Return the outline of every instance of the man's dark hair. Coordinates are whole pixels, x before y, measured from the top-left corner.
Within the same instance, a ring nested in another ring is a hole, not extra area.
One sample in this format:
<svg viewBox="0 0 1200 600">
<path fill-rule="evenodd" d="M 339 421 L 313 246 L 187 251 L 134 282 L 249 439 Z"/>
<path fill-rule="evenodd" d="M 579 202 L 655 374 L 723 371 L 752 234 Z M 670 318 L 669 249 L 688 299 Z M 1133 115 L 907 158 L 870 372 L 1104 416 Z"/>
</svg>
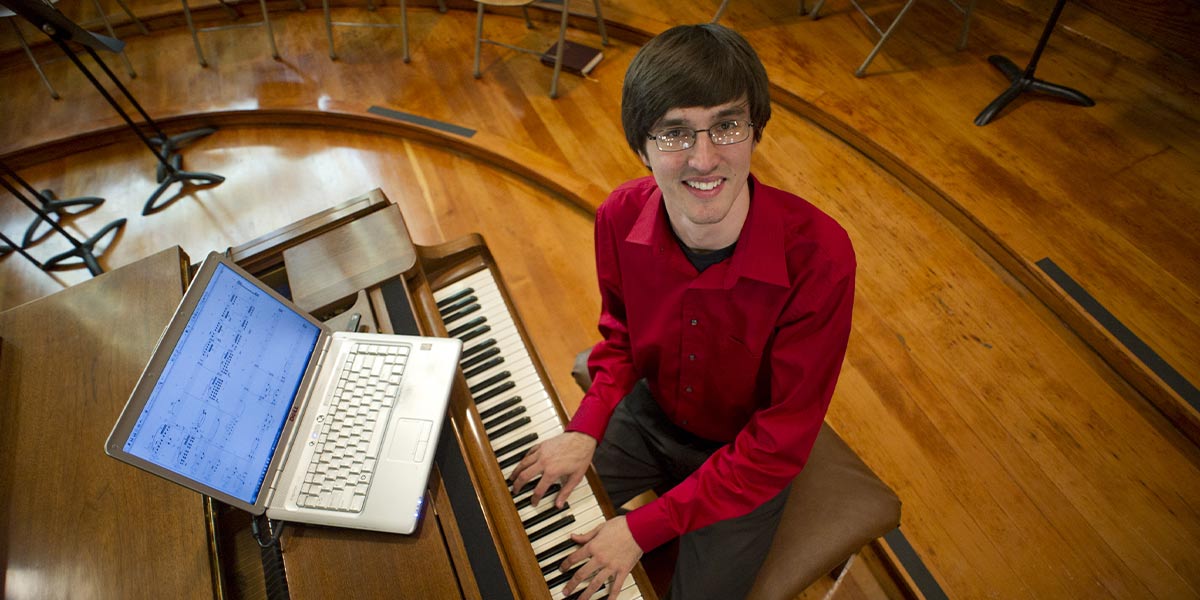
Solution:
<svg viewBox="0 0 1200 600">
<path fill-rule="evenodd" d="M 640 49 L 627 70 L 622 93 L 622 120 L 628 144 L 641 157 L 650 130 L 671 108 L 710 107 L 734 101 L 744 96 L 748 99 L 750 118 L 755 126 L 755 141 L 759 140 L 771 113 L 768 79 L 764 68 L 755 51 L 741 35 L 721 24 L 677 25 L 653 38 Z"/>
</svg>

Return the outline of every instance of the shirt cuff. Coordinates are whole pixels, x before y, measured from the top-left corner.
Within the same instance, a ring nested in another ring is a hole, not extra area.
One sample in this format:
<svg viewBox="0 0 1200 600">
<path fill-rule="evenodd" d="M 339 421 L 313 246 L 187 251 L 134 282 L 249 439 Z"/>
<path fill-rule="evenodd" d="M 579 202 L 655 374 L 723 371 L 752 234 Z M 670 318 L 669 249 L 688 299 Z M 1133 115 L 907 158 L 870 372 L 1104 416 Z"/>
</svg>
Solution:
<svg viewBox="0 0 1200 600">
<path fill-rule="evenodd" d="M 678 533 L 671 529 L 665 507 L 662 502 L 657 500 L 626 513 L 626 521 L 635 540 L 644 553 L 654 549 L 677 537 Z"/>
<path fill-rule="evenodd" d="M 611 413 L 604 409 L 601 402 L 585 397 L 575 414 L 571 419 L 566 430 L 584 433 L 593 437 L 599 442 L 603 439 Z"/>
</svg>

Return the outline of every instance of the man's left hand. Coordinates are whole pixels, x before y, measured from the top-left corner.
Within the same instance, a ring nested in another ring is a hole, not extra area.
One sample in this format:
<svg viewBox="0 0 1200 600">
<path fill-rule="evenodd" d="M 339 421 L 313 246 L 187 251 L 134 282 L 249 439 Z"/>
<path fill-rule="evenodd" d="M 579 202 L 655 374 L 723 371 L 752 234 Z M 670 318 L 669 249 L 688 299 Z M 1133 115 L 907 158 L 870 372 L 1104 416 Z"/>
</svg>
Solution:
<svg viewBox="0 0 1200 600">
<path fill-rule="evenodd" d="M 588 584 L 580 598 L 590 598 L 607 582 L 609 591 L 608 599 L 615 600 L 625 580 L 639 560 L 643 553 L 633 537 L 624 516 L 620 516 L 604 523 L 584 534 L 572 534 L 571 539 L 582 546 L 569 555 L 560 566 L 561 571 L 566 572 L 579 563 L 587 561 L 564 586 L 564 597 L 570 596 L 581 584 Z"/>
</svg>

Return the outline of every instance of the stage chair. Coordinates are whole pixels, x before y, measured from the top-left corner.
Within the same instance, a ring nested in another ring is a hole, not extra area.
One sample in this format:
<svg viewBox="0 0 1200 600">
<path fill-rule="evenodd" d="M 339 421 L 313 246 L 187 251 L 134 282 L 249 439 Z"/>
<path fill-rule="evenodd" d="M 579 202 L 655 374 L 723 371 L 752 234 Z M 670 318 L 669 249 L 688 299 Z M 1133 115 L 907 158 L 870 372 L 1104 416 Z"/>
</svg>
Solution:
<svg viewBox="0 0 1200 600">
<path fill-rule="evenodd" d="M 528 7 L 537 0 L 477 0 L 477 19 L 474 60 L 474 78 L 481 78 L 481 49 L 483 42 L 540 57 L 544 51 L 509 44 L 484 38 L 483 33 L 483 25 L 486 6 L 503 7 L 521 7 L 528 28 L 532 30 L 533 26 L 528 14 Z M 549 96 L 553 99 L 557 97 L 558 81 L 562 66 L 562 53 L 568 21 L 570 0 L 562 0 L 562 12 L 557 40 L 559 50 L 555 63 Z M 608 41 L 599 0 L 593 0 L 598 30 L 602 38 L 603 45 L 608 46 Z"/>
<path fill-rule="evenodd" d="M 333 30 L 334 26 L 389 28 L 401 27 L 403 54 L 403 61 L 406 63 L 410 62 L 410 56 L 408 40 L 407 0 L 400 0 L 401 23 L 334 22 L 331 18 L 329 0 L 322 0 L 326 30 L 329 47 L 329 53 L 331 60 L 337 60 Z M 438 0 L 438 11 L 445 14 L 447 8 L 444 0 Z M 373 13 L 376 9 L 374 0 L 367 0 L 367 10 Z"/>
<path fill-rule="evenodd" d="M 259 0 L 259 4 L 262 14 L 262 21 L 210 27 L 196 29 L 188 0 L 181 0 L 186 22 L 194 44 L 199 63 L 203 67 L 207 67 L 208 63 L 203 53 L 198 35 L 199 32 L 207 32 L 254 27 L 264 27 L 266 31 L 268 44 L 272 57 L 277 60 L 280 58 L 275 41 L 267 7 L 266 0 Z M 234 21 L 240 17 L 239 13 L 225 0 L 217 0 Z M 297 9 L 301 11 L 307 10 L 303 0 L 296 0 Z M 236 0 L 231 4 L 237 4 Z"/>
<path fill-rule="evenodd" d="M 829 595 L 836 591 L 862 548 L 900 526 L 901 502 L 888 485 L 878 478 L 828 424 L 823 424 L 805 467 L 793 482 L 779 527 L 748 598 L 752 600 L 792 600 L 828 573 L 835 581 Z M 572 376 L 585 392 L 592 382 L 586 366 L 590 348 L 576 355 Z"/>
<path fill-rule="evenodd" d="M 856 77 L 863 77 L 868 66 L 895 31 L 916 0 L 908 0 L 885 30 L 881 28 L 863 8 L 858 4 L 857 0 L 849 0 L 854 8 L 858 10 L 881 37 L 862 64 L 855 72 Z M 946 0 L 963 14 L 963 23 L 957 48 L 960 50 L 965 48 L 967 41 L 971 14 L 975 4 L 975 0 L 968 0 L 965 7 L 954 0 Z M 820 11 L 826 0 L 819 0 L 812 10 L 812 20 L 818 20 Z"/>
<path fill-rule="evenodd" d="M 16 13 L 4 6 L 0 5 L 0 19 L 6 19 L 11 25 L 13 31 L 16 36 L 21 47 L 24 51 L 53 99 L 57 100 L 61 97 L 49 81 L 36 58 L 33 54 L 24 35 L 20 29 L 16 19 Z"/>
<path fill-rule="evenodd" d="M 118 39 L 107 13 L 98 0 L 91 0 L 91 3 L 102 22 L 109 37 Z M 145 35 L 149 33 L 144 24 L 136 17 L 123 0 L 117 0 L 118 4 L 123 10 L 138 27 L 141 33 Z M 137 75 L 123 49 L 119 54 L 128 74 L 132 78 L 136 78 Z"/>
<path fill-rule="evenodd" d="M 711 23 L 717 23 L 726 11 L 728 7 L 730 0 L 723 0 L 719 6 L 717 11 L 711 21 Z M 805 0 L 799 0 L 798 14 L 805 15 L 807 10 L 805 4 L 806 4 Z"/>
</svg>

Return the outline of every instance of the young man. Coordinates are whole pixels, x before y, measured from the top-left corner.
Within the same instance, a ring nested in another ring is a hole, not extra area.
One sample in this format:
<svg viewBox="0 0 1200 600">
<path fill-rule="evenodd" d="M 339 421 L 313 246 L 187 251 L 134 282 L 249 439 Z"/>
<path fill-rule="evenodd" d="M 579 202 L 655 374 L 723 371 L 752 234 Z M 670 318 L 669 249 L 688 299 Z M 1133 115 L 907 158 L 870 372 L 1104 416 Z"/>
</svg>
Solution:
<svg viewBox="0 0 1200 600">
<path fill-rule="evenodd" d="M 583 588 L 585 599 L 607 584 L 612 599 L 642 554 L 678 536 L 681 546 L 669 597 L 677 600 L 742 598 L 748 592 L 770 544 L 792 480 L 804 466 L 826 412 L 844 358 L 850 327 L 856 262 L 849 238 L 838 224 L 803 199 L 759 182 L 750 173 L 751 159 L 771 114 L 767 76 L 755 52 L 740 35 L 717 24 L 673 27 L 644 45 L 630 65 L 624 85 L 621 114 L 628 143 L 653 174 L 618 187 L 597 211 L 595 241 L 602 306 L 599 327 L 602 337 L 588 360 L 593 382 L 565 433 L 532 448 L 513 472 L 514 490 L 536 480 L 535 504 L 556 481 L 563 484 L 554 501 L 561 506 L 592 462 L 616 506 L 648 489 L 658 492 L 657 499 L 574 539 L 582 546 L 564 560 L 564 572 L 586 561 L 565 587 L 567 594 Z"/>
</svg>

